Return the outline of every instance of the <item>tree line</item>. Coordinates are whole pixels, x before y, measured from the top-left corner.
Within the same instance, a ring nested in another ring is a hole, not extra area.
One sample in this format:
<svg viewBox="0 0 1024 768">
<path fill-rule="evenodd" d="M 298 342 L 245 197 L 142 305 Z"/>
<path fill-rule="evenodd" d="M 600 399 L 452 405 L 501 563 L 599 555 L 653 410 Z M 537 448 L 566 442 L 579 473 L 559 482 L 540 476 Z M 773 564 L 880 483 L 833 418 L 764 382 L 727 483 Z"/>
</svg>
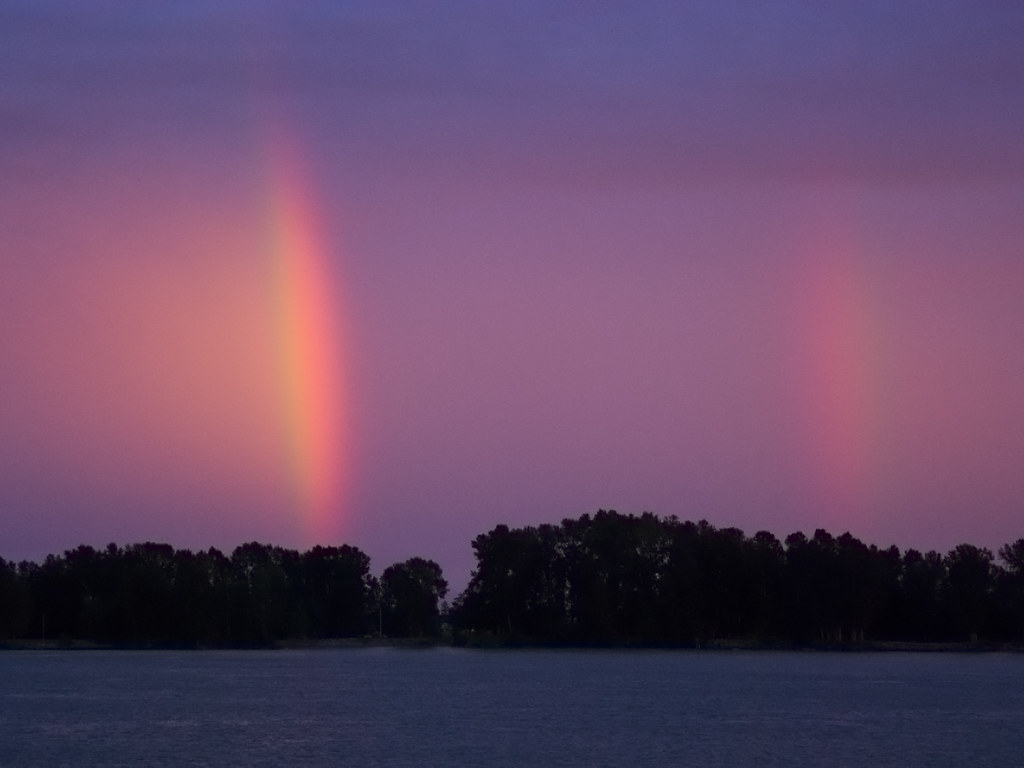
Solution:
<svg viewBox="0 0 1024 768">
<path fill-rule="evenodd" d="M 716 528 L 705 521 L 693 523 L 646 513 L 639 516 L 603 511 L 554 524 L 511 529 L 502 524 L 472 541 L 477 565 L 467 589 L 454 602 L 450 619 L 468 641 L 486 636 L 510 642 L 693 645 L 729 638 L 790 645 L 872 642 L 1024 642 L 1024 538 L 1000 548 L 998 563 L 990 550 L 963 543 L 946 554 L 866 545 L 847 532 L 837 537 L 820 528 L 811 537 L 795 532 L 782 542 L 765 530 L 748 537 L 738 528 Z"/>
<path fill-rule="evenodd" d="M 122 547 L 112 544 L 101 550 L 82 545 L 59 556 L 49 555 L 42 564 L 0 562 L 0 639 L 82 639 L 122 646 L 234 647 L 271 645 L 286 640 L 311 640 L 384 634 L 401 637 L 433 636 L 438 634 L 441 608 L 448 589 L 438 564 L 418 557 L 389 566 L 378 580 L 370 574 L 370 558 L 354 546 L 317 546 L 304 553 L 254 542 L 239 546 L 228 556 L 213 548 L 196 553 L 150 542 Z"/>
<path fill-rule="evenodd" d="M 765 530 L 748 537 L 741 530 L 646 513 L 638 516 L 603 510 L 553 524 L 515 528 L 500 525 L 471 542 L 477 564 L 466 589 L 448 606 L 446 581 L 437 563 L 417 557 L 389 566 L 378 579 L 370 573 L 370 558 L 354 546 L 317 546 L 304 553 L 260 543 L 243 544 L 228 556 L 213 548 L 195 553 L 155 542 L 95 549 L 85 545 L 37 563 L 0 561 L 0 640 L 82 639 L 122 646 L 229 647 L 272 645 L 285 641 L 376 636 L 438 638 L 457 643 L 694 646 L 733 638 L 764 644 L 853 644 L 871 641 L 1023 643 L 1024 639 L 1024 538 L 998 549 L 998 560 L 990 550 L 963 543 L 945 554 L 868 546 L 847 532 L 837 537 L 820 528 L 811 537 L 795 532 L 781 541 Z"/>
</svg>

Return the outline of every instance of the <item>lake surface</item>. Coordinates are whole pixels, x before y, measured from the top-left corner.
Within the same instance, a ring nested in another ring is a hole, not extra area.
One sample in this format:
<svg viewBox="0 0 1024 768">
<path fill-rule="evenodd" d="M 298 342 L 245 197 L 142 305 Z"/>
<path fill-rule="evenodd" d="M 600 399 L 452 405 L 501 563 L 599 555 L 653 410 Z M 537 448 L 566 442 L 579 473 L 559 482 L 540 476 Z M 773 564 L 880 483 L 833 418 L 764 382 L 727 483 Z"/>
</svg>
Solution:
<svg viewBox="0 0 1024 768">
<path fill-rule="evenodd" d="M 907 766 L 1006 766 L 1018 764 L 1024 752 L 1024 655 L 963 654 L 665 651 L 572 651 L 361 648 L 275 651 L 123 652 L 0 652 L 0 764 L 7 766 L 488 766 Z"/>
</svg>

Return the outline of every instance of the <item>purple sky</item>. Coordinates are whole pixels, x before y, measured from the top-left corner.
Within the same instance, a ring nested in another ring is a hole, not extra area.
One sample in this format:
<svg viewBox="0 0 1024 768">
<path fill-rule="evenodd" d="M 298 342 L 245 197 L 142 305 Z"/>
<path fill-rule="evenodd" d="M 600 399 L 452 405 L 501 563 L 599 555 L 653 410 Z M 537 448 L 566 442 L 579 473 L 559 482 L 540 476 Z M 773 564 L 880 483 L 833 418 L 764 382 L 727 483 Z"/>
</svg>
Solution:
<svg viewBox="0 0 1024 768">
<path fill-rule="evenodd" d="M 252 539 L 303 549 L 316 542 L 282 487 L 265 303 L 269 145 L 283 132 L 303 158 L 345 327 L 347 484 L 332 531 L 372 555 L 375 571 L 414 554 L 434 558 L 460 589 L 472 567 L 471 539 L 499 523 L 535 525 L 608 507 L 777 533 L 847 530 L 869 543 L 945 551 L 964 541 L 994 548 L 1024 536 L 1024 9 L 1012 3 L 600 3 L 520 2 L 274 4 L 224 1 L 137 11 L 130 3 L 3 3 L 0 29 L 0 557 L 34 559 L 84 543 L 163 541 L 182 547 L 226 549 Z"/>
</svg>

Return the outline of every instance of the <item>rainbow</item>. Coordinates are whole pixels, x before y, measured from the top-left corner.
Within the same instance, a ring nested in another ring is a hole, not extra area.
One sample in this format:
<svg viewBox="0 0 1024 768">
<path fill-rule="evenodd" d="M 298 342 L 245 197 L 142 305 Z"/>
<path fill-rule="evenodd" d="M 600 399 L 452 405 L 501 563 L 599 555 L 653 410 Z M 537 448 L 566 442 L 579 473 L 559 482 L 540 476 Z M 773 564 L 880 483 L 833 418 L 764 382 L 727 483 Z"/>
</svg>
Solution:
<svg viewBox="0 0 1024 768">
<path fill-rule="evenodd" d="M 809 364 L 807 370 L 810 437 L 823 513 L 849 523 L 852 517 L 861 518 L 872 513 L 874 491 L 877 484 L 880 441 L 880 383 L 883 378 L 878 308 L 874 305 L 870 277 L 864 260 L 833 245 L 830 251 L 818 253 L 816 263 L 807 269 L 808 312 L 805 341 Z"/>
<path fill-rule="evenodd" d="M 339 292 L 324 243 L 317 209 L 298 156 L 287 139 L 279 134 L 272 140 L 270 173 L 269 252 L 274 311 L 275 351 L 279 380 L 286 463 L 294 500 L 304 534 L 316 544 L 338 538 L 342 532 L 341 512 L 349 465 L 346 442 L 346 385 L 344 365 L 345 337 Z"/>
</svg>

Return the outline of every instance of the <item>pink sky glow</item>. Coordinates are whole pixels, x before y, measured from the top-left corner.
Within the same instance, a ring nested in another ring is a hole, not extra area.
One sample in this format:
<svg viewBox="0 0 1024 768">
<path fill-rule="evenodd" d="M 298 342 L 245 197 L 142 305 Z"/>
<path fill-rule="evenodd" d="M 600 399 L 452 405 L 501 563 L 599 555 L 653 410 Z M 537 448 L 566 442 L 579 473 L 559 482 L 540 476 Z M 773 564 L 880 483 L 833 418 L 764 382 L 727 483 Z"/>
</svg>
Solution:
<svg viewBox="0 0 1024 768">
<path fill-rule="evenodd" d="M 372 555 L 375 571 L 413 555 L 436 559 L 459 588 L 472 568 L 471 538 L 500 524 L 529 525 L 611 508 L 774 532 L 849 531 L 867 543 L 946 551 L 962 541 L 995 548 L 1024 535 L 1024 9 L 1005 3 L 774 5 L 599 4 L 584 12 L 562 3 L 448 3 L 435 9 L 360 4 L 293 9 L 288 3 L 182 3 L 163 10 L 13 2 L 0 16 L 0 235 L 0 557 L 37 559 L 83 543 L 165 541 L 179 547 L 226 549 L 254 540 L 298 548 L 349 542 Z"/>
</svg>

